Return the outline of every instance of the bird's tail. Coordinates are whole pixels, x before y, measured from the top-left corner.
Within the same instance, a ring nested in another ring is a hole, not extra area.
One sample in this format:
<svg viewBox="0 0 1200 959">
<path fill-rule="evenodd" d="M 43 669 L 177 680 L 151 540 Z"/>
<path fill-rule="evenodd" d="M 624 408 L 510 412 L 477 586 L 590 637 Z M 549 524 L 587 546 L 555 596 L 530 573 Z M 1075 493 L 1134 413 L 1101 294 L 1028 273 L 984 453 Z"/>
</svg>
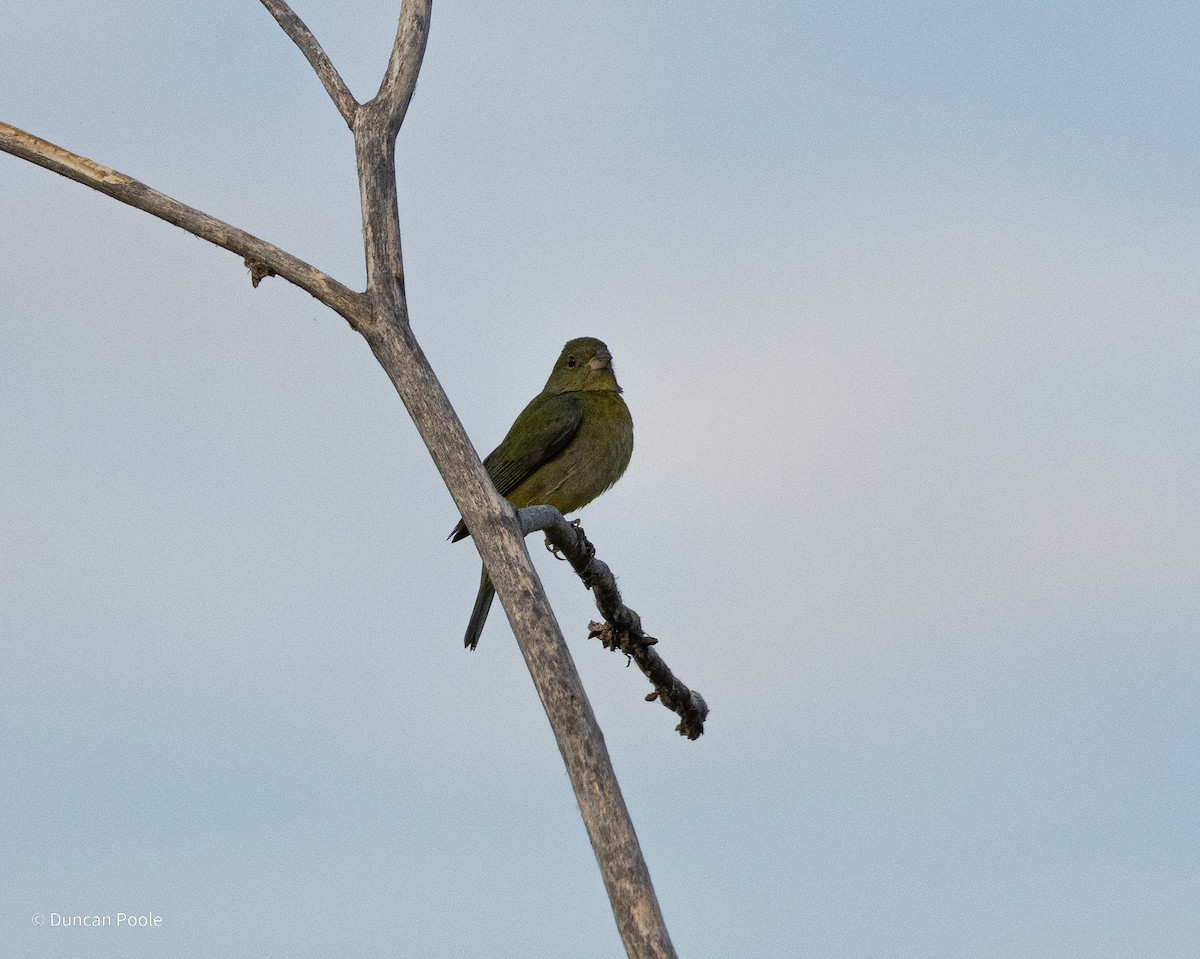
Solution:
<svg viewBox="0 0 1200 959">
<path fill-rule="evenodd" d="M 464 642 L 465 647 L 472 650 L 476 648 L 494 598 L 495 590 L 485 567 L 482 572 L 479 590 L 466 632 Z"/>
</svg>

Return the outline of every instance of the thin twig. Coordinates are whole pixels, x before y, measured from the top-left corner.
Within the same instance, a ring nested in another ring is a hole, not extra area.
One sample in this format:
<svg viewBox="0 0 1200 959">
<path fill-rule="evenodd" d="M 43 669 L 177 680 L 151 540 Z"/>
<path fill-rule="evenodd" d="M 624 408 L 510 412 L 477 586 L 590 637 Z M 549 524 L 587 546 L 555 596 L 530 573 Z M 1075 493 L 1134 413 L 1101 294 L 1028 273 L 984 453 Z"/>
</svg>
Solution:
<svg viewBox="0 0 1200 959">
<path fill-rule="evenodd" d="M 395 39 L 386 72 L 376 99 L 385 105 L 390 115 L 389 124 L 393 134 L 399 130 L 412 97 L 423 58 L 429 31 L 432 0 L 406 0 L 402 8 Z"/>
<path fill-rule="evenodd" d="M 285 0 L 261 0 L 262 4 L 272 14 L 284 31 L 293 41 L 309 62 L 347 124 L 352 130 L 359 105 L 333 64 L 305 23 L 296 15 Z"/>
<path fill-rule="evenodd" d="M 138 181 L 8 124 L 0 121 L 0 150 L 36 164 L 153 215 L 243 257 L 254 279 L 277 274 L 304 290 L 343 316 L 356 330 L 369 316 L 369 308 L 363 297 L 309 264 L 273 245 L 227 223 L 180 202 Z"/>
<path fill-rule="evenodd" d="M 665 706 L 678 714 L 681 720 L 676 730 L 693 741 L 703 734 L 708 708 L 702 696 L 679 681 L 653 647 L 659 641 L 643 632 L 639 615 L 624 604 L 613 574 L 607 565 L 596 557 L 594 548 L 577 522 L 567 522 L 558 510 L 548 506 L 532 506 L 517 511 L 523 535 L 539 530 L 545 531 L 548 548 L 568 560 L 587 588 L 591 590 L 604 623 L 589 623 L 589 638 L 599 637 L 606 648 L 621 650 L 635 662 L 654 686 L 654 691 L 645 697 L 650 701 L 657 699 Z"/>
</svg>

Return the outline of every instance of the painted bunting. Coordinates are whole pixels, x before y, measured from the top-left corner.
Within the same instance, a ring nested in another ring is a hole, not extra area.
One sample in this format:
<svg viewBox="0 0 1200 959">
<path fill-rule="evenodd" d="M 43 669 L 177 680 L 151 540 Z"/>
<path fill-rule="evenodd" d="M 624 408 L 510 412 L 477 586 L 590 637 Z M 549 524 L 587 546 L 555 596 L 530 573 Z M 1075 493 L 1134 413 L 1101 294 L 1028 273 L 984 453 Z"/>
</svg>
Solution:
<svg viewBox="0 0 1200 959">
<path fill-rule="evenodd" d="M 586 337 L 571 340 L 565 345 L 542 392 L 524 408 L 499 446 L 483 462 L 498 492 L 518 508 L 534 505 L 550 505 L 565 514 L 578 510 L 611 487 L 624 474 L 633 450 L 633 424 L 612 367 L 612 357 L 602 340 Z M 494 598 L 494 588 L 485 567 L 463 645 L 475 649 Z M 455 542 L 470 535 L 461 519 L 448 538 Z"/>
</svg>

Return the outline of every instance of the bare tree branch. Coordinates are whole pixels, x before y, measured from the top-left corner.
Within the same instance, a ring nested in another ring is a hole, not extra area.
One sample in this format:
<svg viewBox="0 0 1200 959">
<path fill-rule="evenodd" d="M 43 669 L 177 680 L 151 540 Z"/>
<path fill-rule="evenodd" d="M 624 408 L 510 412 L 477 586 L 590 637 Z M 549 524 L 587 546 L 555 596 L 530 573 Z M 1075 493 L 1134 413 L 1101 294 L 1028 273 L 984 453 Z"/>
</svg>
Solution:
<svg viewBox="0 0 1200 959">
<path fill-rule="evenodd" d="M 431 8 L 431 0 L 405 0 L 402 7 L 394 43 L 385 75 L 376 98 L 387 108 L 393 134 L 399 130 L 414 92 L 428 37 Z"/>
<path fill-rule="evenodd" d="M 356 328 L 370 315 L 363 297 L 309 264 L 271 244 L 229 224 L 184 204 L 138 181 L 3 122 L 0 122 L 0 150 L 31 162 L 153 215 L 243 257 L 254 276 L 279 275 L 309 293 L 344 317 Z"/>
<path fill-rule="evenodd" d="M 395 139 L 412 97 L 428 35 L 431 0 L 403 0 L 392 54 L 378 96 L 354 109 L 352 125 L 359 177 L 368 283 L 366 293 L 355 293 L 314 268 L 275 247 L 113 171 L 0 123 L 0 148 L 153 214 L 245 257 L 255 280 L 277 273 L 314 295 L 346 318 L 366 340 L 400 396 L 468 527 L 506 612 L 557 741 L 595 854 L 625 949 L 632 959 L 674 959 L 675 953 L 604 740 L 555 616 L 530 558 L 513 507 L 497 493 L 413 333 L 408 318 L 398 216 Z M 318 63 L 328 62 L 314 40 L 275 15 L 315 66 L 344 116 L 347 112 Z M 269 10 L 289 12 L 284 4 L 264 1 Z"/>
<path fill-rule="evenodd" d="M 363 334 L 388 374 L 441 473 L 491 577 L 555 736 L 607 891 L 620 935 L 630 959 L 672 959 L 676 956 L 631 819 L 598 724 L 570 652 L 528 553 L 512 506 L 498 495 L 413 335 L 405 313 L 364 327 Z"/>
<path fill-rule="evenodd" d="M 653 646 L 659 641 L 644 633 L 638 613 L 624 605 L 613 574 L 607 565 L 596 557 L 595 550 L 578 522 L 568 522 L 556 508 L 542 505 L 523 508 L 517 512 L 522 532 L 526 535 L 537 530 L 545 531 L 548 548 L 556 555 L 567 560 L 592 594 L 605 623 L 589 623 L 589 638 L 599 637 L 606 648 L 622 651 L 635 661 L 654 686 L 654 691 L 645 697 L 649 701 L 657 699 L 680 716 L 681 721 L 675 729 L 692 741 L 703 734 L 708 708 L 702 696 L 676 678 Z"/>
<path fill-rule="evenodd" d="M 333 64 L 309 29 L 284 0 L 260 0 L 263 4 L 306 57 L 349 127 L 353 129 L 355 117 L 359 105 Z"/>
<path fill-rule="evenodd" d="M 428 35 L 431 0 L 404 0 L 390 62 L 378 96 L 359 107 L 354 128 L 372 320 L 360 330 L 394 385 L 467 525 L 503 606 L 556 739 L 598 863 L 622 941 L 631 959 L 674 959 L 675 955 L 641 849 L 600 729 L 562 633 L 528 553 L 512 505 L 499 496 L 413 333 L 409 322 L 401 250 L 394 143 L 413 93 Z"/>
</svg>

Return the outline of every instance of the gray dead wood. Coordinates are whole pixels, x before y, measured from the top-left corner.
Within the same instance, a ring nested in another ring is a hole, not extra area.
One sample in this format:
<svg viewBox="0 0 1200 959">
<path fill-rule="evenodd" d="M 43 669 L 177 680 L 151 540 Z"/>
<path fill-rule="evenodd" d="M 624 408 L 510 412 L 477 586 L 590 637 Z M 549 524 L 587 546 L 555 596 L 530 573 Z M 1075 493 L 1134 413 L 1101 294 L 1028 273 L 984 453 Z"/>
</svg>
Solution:
<svg viewBox="0 0 1200 959">
<path fill-rule="evenodd" d="M 635 662 L 655 688 L 646 697 L 647 701 L 657 700 L 680 716 L 680 722 L 676 730 L 689 739 L 695 740 L 703 734 L 708 708 L 703 696 L 689 688 L 674 675 L 654 647 L 659 641 L 644 632 L 639 614 L 624 604 L 614 576 L 608 566 L 596 556 L 596 552 L 578 521 L 568 522 L 556 508 L 543 505 L 523 508 L 517 512 L 523 534 L 541 530 L 546 534 L 547 548 L 558 557 L 567 560 L 593 595 L 604 622 L 589 622 L 589 638 L 599 638 L 606 649 L 618 650 Z"/>
<path fill-rule="evenodd" d="M 353 133 L 359 179 L 368 281 L 366 291 L 356 293 L 314 267 L 271 244 L 179 202 L 139 182 L 1 122 L 0 148 L 154 215 L 243 257 L 255 283 L 275 274 L 297 285 L 340 314 L 365 338 L 409 412 L 475 541 L 509 620 L 553 730 L 593 846 L 625 949 L 632 959 L 667 959 L 675 956 L 640 848 L 600 731 L 561 632 L 526 549 L 515 511 L 496 491 L 412 332 L 407 312 L 397 197 L 395 140 L 412 97 L 428 37 L 432 0 L 404 0 L 384 79 L 375 98 L 359 105 L 309 30 L 283 0 L 261 0 L 309 61 Z"/>
</svg>

